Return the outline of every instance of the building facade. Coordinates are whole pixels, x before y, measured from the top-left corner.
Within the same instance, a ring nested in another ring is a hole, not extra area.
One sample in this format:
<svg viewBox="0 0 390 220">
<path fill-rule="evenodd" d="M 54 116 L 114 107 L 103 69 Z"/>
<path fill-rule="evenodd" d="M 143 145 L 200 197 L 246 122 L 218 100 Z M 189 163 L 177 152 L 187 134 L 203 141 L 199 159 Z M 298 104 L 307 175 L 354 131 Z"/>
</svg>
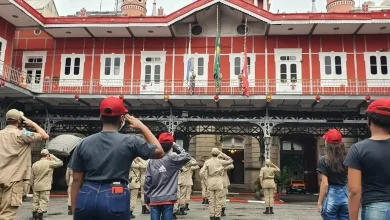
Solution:
<svg viewBox="0 0 390 220">
<path fill-rule="evenodd" d="M 164 124 L 155 133 L 165 129 L 175 133 L 177 140 L 182 143 L 201 164 L 208 158 L 213 147 L 218 147 L 234 158 L 236 168 L 229 173 L 232 184 L 244 184 L 253 189 L 264 158 L 270 158 L 276 165 L 294 167 L 295 178 L 304 179 L 311 191 L 317 191 L 318 181 L 315 169 L 318 158 L 325 153 L 321 136 L 328 128 L 335 127 L 342 129 L 347 147 L 368 135 L 362 113 L 367 103 L 376 98 L 389 96 L 390 92 L 390 75 L 388 71 L 390 25 L 386 12 L 366 13 L 329 13 L 273 14 L 268 11 L 270 6 L 269 1 L 213 0 L 199 0 L 169 15 L 163 15 L 161 8 L 156 16 L 147 16 L 143 0 L 135 4 L 125 1 L 122 6 L 122 13 L 110 16 L 88 16 L 84 10 L 79 16 L 67 17 L 45 17 L 23 1 L 0 0 L 10 3 L 0 9 L 0 77 L 2 85 L 0 116 L 11 106 L 20 108 L 43 123 L 46 130 L 55 134 L 66 132 L 88 134 L 98 130 L 98 117 L 94 112 L 103 98 L 112 95 L 121 97 L 129 108 L 148 122 Z M 242 96 L 240 76 L 244 67 L 244 49 L 246 49 L 250 97 Z M 220 72 L 222 76 L 218 93 L 214 77 L 216 40 L 220 35 Z M 191 82 L 189 70 L 193 70 L 194 78 Z"/>
</svg>

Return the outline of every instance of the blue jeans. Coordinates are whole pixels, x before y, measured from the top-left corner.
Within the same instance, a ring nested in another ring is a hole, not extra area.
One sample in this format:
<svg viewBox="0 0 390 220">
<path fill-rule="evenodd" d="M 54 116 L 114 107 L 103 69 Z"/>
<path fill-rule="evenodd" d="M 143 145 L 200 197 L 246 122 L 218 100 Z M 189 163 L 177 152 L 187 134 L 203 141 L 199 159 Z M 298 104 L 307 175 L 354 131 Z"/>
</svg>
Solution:
<svg viewBox="0 0 390 220">
<path fill-rule="evenodd" d="M 161 205 L 159 206 L 151 206 L 151 220 L 172 220 L 173 218 L 173 209 L 174 205 Z"/>
<path fill-rule="evenodd" d="M 349 220 L 348 199 L 348 191 L 346 186 L 331 185 L 328 187 L 328 191 L 325 197 L 323 202 L 321 214 L 324 220 Z"/>
<path fill-rule="evenodd" d="M 390 201 L 388 202 L 384 202 L 374 203 L 362 206 L 362 210 L 361 217 L 362 220 L 390 220 Z"/>
<path fill-rule="evenodd" d="M 111 188 L 110 184 L 102 184 L 94 182 L 85 181 L 82 185 L 78 193 L 77 198 L 74 216 L 74 220 L 130 220 L 130 192 L 128 189 L 126 184 L 121 184 L 124 188 L 124 193 L 120 194 L 112 194 Z"/>
</svg>

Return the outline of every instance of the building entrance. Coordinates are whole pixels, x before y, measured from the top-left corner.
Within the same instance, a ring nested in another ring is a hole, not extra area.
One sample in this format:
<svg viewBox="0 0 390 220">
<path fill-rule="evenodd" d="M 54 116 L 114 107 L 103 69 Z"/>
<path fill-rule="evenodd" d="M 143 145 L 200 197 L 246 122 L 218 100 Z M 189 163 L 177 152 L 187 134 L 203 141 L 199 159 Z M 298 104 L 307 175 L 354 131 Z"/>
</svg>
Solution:
<svg viewBox="0 0 390 220">
<path fill-rule="evenodd" d="M 232 149 L 228 150 L 224 149 L 223 152 L 224 153 L 233 159 L 233 161 L 234 169 L 228 171 L 228 176 L 231 184 L 244 184 L 245 182 L 244 175 L 245 171 L 244 160 L 244 150 L 236 150 Z"/>
</svg>

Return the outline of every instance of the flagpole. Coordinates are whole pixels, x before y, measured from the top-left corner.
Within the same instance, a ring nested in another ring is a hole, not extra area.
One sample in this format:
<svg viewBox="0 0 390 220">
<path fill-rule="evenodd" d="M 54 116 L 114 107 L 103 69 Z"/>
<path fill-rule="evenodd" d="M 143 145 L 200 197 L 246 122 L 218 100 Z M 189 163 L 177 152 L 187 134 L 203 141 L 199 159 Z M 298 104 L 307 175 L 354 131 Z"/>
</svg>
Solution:
<svg viewBox="0 0 390 220">
<path fill-rule="evenodd" d="M 217 17 L 216 22 L 216 28 L 217 38 L 219 38 L 219 4 L 217 4 L 217 10 L 216 15 Z M 219 95 L 220 91 L 221 83 L 220 74 L 219 76 L 220 72 L 221 71 L 217 71 L 217 80 L 218 84 L 216 86 L 216 94 Z M 216 57 L 219 49 L 219 45 L 217 45 L 216 45 L 216 51 L 217 51 L 215 55 Z M 216 39 L 217 42 L 220 39 Z M 219 63 L 218 66 L 217 68 L 219 68 Z M 217 59 L 217 57 L 214 58 Z M 219 42 L 217 43 L 219 44 Z"/>
</svg>

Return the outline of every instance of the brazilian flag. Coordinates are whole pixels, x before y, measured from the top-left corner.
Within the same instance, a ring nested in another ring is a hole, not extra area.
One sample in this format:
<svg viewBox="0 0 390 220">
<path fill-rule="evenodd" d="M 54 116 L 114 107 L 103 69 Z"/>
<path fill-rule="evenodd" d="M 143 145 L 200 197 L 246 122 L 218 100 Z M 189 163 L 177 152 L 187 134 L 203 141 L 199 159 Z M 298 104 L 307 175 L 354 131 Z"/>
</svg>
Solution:
<svg viewBox="0 0 390 220">
<path fill-rule="evenodd" d="M 221 82 L 220 73 L 220 36 L 218 32 L 216 39 L 215 51 L 214 64 L 214 78 L 217 91 L 217 94 L 219 94 L 220 88 L 220 80 Z"/>
</svg>

